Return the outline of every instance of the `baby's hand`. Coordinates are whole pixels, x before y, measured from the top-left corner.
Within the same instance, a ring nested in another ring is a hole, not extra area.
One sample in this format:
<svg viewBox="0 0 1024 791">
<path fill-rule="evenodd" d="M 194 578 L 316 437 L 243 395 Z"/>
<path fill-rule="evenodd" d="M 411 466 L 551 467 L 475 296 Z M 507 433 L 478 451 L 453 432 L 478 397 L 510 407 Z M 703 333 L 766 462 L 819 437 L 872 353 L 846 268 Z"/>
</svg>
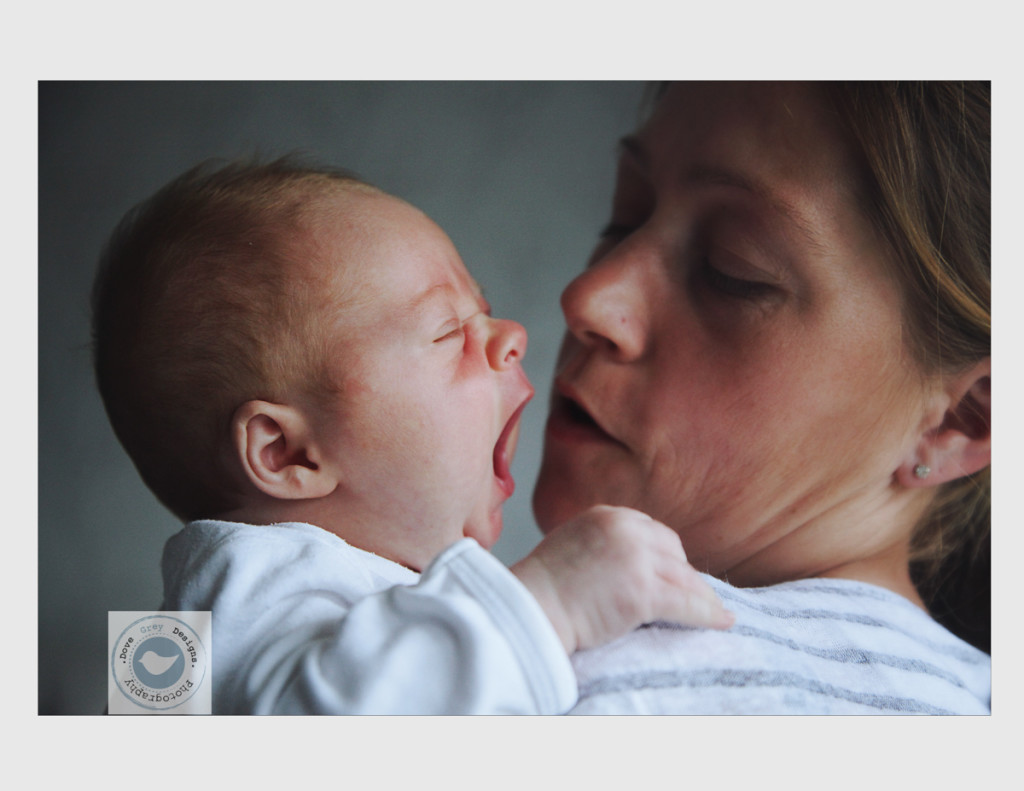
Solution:
<svg viewBox="0 0 1024 791">
<path fill-rule="evenodd" d="M 735 617 L 726 611 L 713 590 L 687 561 L 677 533 L 639 511 L 621 507 L 595 506 L 549 533 L 531 554 L 510 568 L 544 608 L 568 653 L 609 642 L 643 624 L 660 619 L 696 626 L 724 629 L 731 626 Z"/>
</svg>

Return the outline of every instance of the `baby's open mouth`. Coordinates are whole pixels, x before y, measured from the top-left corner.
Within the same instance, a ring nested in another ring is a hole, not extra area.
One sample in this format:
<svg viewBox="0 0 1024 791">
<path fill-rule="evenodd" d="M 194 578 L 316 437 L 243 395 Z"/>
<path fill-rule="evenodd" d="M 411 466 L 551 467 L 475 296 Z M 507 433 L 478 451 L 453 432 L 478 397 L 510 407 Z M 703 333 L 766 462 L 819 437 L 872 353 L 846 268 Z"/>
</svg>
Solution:
<svg viewBox="0 0 1024 791">
<path fill-rule="evenodd" d="M 510 417 L 498 439 L 493 452 L 493 467 L 495 476 L 506 495 L 510 497 L 514 491 L 515 483 L 510 470 L 510 465 L 515 453 L 518 436 L 519 420 L 527 402 L 525 400 Z"/>
</svg>

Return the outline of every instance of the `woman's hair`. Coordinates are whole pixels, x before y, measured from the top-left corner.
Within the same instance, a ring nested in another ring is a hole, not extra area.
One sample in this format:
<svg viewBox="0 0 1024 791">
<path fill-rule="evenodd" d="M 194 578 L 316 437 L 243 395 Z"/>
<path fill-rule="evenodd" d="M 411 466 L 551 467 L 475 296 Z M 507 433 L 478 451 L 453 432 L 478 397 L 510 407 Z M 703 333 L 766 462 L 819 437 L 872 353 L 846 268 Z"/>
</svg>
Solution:
<svg viewBox="0 0 1024 791">
<path fill-rule="evenodd" d="M 277 400 L 290 386 L 320 392 L 331 386 L 325 375 L 326 340 L 322 295 L 328 293 L 311 268 L 293 265 L 317 254 L 304 229 L 319 199 L 338 187 L 373 190 L 347 172 L 305 164 L 292 156 L 269 162 L 204 163 L 181 175 L 123 217 L 102 253 L 92 295 L 94 364 L 98 387 L 113 428 L 145 482 L 163 504 L 183 520 L 215 515 L 234 507 L 239 485 L 224 460 L 232 415 L 240 404 L 255 398 Z"/>
<path fill-rule="evenodd" d="M 986 82 L 853 82 L 822 85 L 845 126 L 863 164 L 864 209 L 893 251 L 895 275 L 902 286 L 904 334 L 909 349 L 925 374 L 953 375 L 990 356 L 990 84 Z M 987 547 L 990 524 L 990 477 L 988 467 L 981 472 L 943 485 L 912 536 L 912 562 L 922 595 L 933 600 L 956 556 L 970 561 Z"/>
</svg>

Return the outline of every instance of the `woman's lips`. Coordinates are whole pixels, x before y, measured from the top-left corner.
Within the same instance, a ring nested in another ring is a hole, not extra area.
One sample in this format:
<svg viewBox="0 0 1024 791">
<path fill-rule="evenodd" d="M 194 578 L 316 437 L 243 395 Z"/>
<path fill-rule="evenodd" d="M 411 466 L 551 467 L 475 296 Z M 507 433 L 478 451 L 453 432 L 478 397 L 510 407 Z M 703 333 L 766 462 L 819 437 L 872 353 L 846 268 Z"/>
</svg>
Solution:
<svg viewBox="0 0 1024 791">
<path fill-rule="evenodd" d="M 568 396 L 556 393 L 552 399 L 551 408 L 545 432 L 552 438 L 566 441 L 589 442 L 611 442 L 622 445 L 622 443 L 603 429 L 579 402 Z"/>
</svg>

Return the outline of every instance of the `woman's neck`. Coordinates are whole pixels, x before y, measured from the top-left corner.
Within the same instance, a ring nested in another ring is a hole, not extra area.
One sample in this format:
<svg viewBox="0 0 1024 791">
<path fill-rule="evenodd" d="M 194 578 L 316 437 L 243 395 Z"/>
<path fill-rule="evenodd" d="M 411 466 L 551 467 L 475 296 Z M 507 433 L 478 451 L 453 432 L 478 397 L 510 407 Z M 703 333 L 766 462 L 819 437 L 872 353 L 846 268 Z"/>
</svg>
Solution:
<svg viewBox="0 0 1024 791">
<path fill-rule="evenodd" d="M 895 546 L 873 556 L 852 561 L 827 570 L 815 576 L 826 578 L 839 578 L 859 581 L 885 588 L 907 599 L 922 609 L 928 611 L 911 578 L 909 568 L 909 552 L 906 546 Z"/>
</svg>

